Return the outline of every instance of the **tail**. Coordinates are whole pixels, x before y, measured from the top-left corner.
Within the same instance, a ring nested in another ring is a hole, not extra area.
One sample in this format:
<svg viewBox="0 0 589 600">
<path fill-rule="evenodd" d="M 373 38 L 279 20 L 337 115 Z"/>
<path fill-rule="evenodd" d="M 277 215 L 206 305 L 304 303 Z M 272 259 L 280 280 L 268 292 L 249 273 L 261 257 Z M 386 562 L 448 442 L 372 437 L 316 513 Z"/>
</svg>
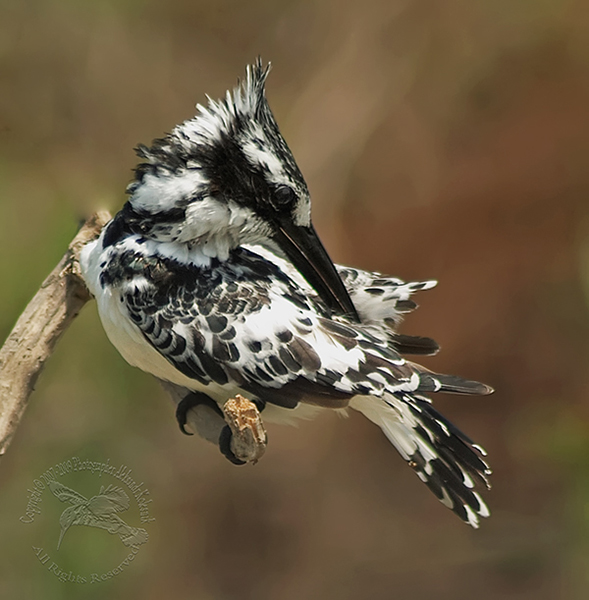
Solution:
<svg viewBox="0 0 589 600">
<path fill-rule="evenodd" d="M 488 480 L 491 470 L 481 457 L 486 455 L 485 451 L 471 440 L 434 409 L 428 399 L 418 395 L 399 392 L 386 394 L 381 398 L 370 396 L 356 396 L 349 405 L 363 414 L 379 427 L 409 465 L 443 504 L 474 528 L 478 528 L 480 517 L 489 517 L 490 511 L 475 489 L 477 483 L 491 489 Z"/>
</svg>

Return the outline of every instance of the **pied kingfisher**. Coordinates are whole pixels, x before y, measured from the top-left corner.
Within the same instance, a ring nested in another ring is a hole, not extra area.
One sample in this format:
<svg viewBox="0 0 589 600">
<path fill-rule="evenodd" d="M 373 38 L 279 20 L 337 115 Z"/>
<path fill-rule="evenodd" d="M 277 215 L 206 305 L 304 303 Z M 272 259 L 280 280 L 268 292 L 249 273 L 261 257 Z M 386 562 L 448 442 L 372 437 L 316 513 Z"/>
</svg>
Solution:
<svg viewBox="0 0 589 600">
<path fill-rule="evenodd" d="M 135 180 L 126 188 L 130 198 L 97 239 L 84 247 L 80 260 L 84 278 L 96 302 L 108 338 L 130 364 L 156 376 L 176 393 L 178 421 L 183 431 L 190 411 L 190 424 L 205 438 L 216 443 L 231 462 L 240 463 L 229 444 L 231 434 L 219 408 L 238 392 L 256 403 L 267 421 L 289 422 L 294 417 L 308 417 L 321 409 L 355 409 L 377 424 L 408 464 L 444 505 L 473 527 L 490 514 L 474 485 L 488 485 L 489 468 L 481 457 L 486 453 L 433 408 L 425 393 L 440 392 L 482 395 L 493 391 L 487 385 L 431 372 L 401 355 L 434 354 L 439 347 L 432 339 L 395 333 L 401 315 L 417 305 L 409 298 L 413 292 L 434 287 L 435 281 L 408 283 L 380 274 L 334 265 L 312 226 L 308 188 L 281 133 L 265 97 L 265 83 L 269 70 L 259 60 L 246 70 L 246 78 L 222 101 L 209 100 L 208 108 L 197 104 L 198 116 L 175 127 L 170 134 L 136 150 L 142 161 L 135 170 Z"/>
</svg>

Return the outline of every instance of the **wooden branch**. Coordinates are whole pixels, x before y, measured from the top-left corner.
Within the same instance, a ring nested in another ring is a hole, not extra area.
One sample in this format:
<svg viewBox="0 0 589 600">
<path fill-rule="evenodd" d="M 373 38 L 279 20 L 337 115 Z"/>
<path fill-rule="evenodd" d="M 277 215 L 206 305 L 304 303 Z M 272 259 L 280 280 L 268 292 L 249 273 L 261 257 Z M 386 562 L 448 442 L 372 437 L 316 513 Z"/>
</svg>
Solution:
<svg viewBox="0 0 589 600">
<path fill-rule="evenodd" d="M 86 221 L 69 246 L 67 251 L 59 263 L 45 280 L 22 314 L 0 350 L 0 457 L 5 453 L 17 429 L 37 380 L 47 359 L 53 352 L 58 340 L 91 297 L 82 278 L 78 261 L 80 251 L 85 244 L 98 237 L 103 227 L 112 217 L 107 211 L 96 213 Z M 252 402 L 238 395 L 228 400 L 223 408 L 225 419 L 233 433 L 232 450 L 237 457 L 246 462 L 256 463 L 265 451 L 267 441 L 266 434 L 259 412 Z"/>
<path fill-rule="evenodd" d="M 226 420 L 232 432 L 231 449 L 234 455 L 245 462 L 255 464 L 265 452 L 267 444 L 267 435 L 259 412 L 255 404 L 238 394 L 233 398 L 229 399 L 222 408 Z"/>
<path fill-rule="evenodd" d="M 28 403 L 29 397 L 48 357 L 52 354 L 56 343 L 84 305 L 91 297 L 81 277 L 77 259 L 81 248 L 87 243 L 98 236 L 103 227 L 112 218 L 108 212 L 98 212 L 87 220 L 69 246 L 67 251 L 59 263 L 45 280 L 22 314 L 0 350 L 0 456 L 5 453 L 13 437 Z"/>
</svg>

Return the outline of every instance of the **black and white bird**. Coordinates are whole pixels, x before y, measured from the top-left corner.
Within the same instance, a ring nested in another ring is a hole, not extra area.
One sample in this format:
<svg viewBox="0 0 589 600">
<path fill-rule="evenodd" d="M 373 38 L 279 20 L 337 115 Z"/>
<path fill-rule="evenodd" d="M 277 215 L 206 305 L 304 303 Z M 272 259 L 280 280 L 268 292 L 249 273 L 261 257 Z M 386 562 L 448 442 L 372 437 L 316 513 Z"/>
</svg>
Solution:
<svg viewBox="0 0 589 600">
<path fill-rule="evenodd" d="M 219 407 L 238 392 L 256 402 L 266 421 L 288 422 L 297 417 L 309 417 L 322 409 L 355 409 L 379 426 L 404 459 L 441 502 L 474 528 L 490 512 L 475 488 L 488 485 L 489 468 L 482 458 L 486 453 L 433 408 L 425 393 L 434 392 L 481 395 L 493 391 L 484 384 L 432 372 L 402 357 L 406 354 L 433 354 L 439 348 L 432 339 L 395 333 L 401 315 L 415 307 L 411 293 L 434 287 L 435 281 L 408 283 L 384 275 L 333 265 L 312 226 L 309 190 L 279 129 L 264 94 L 268 69 L 259 60 L 246 70 L 246 78 L 222 101 L 209 100 L 208 108 L 198 105 L 198 116 L 175 127 L 170 134 L 136 150 L 143 161 L 135 170 L 135 179 L 128 187 L 129 199 L 99 237 L 82 249 L 81 264 L 84 277 L 98 304 L 100 316 L 109 339 L 128 362 L 166 382 L 182 399 L 176 413 L 183 430 L 188 412 L 202 415 L 194 426 L 232 461 L 240 463 L 230 450 L 229 435 Z"/>
</svg>

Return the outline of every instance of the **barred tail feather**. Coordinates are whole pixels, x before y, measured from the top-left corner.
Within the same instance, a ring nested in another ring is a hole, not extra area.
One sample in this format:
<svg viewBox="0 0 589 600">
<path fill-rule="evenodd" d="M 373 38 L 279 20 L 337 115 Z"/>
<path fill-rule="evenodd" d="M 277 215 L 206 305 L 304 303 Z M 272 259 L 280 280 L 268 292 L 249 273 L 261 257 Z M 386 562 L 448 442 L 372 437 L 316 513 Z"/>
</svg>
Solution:
<svg viewBox="0 0 589 600">
<path fill-rule="evenodd" d="M 489 517 L 489 509 L 475 489 L 477 482 L 489 489 L 488 476 L 492 473 L 481 457 L 485 452 L 435 410 L 425 397 L 402 393 L 386 394 L 383 398 L 356 396 L 349 405 L 362 413 L 379 427 L 409 465 L 443 504 L 474 528 L 478 528 L 480 517 Z"/>
</svg>

